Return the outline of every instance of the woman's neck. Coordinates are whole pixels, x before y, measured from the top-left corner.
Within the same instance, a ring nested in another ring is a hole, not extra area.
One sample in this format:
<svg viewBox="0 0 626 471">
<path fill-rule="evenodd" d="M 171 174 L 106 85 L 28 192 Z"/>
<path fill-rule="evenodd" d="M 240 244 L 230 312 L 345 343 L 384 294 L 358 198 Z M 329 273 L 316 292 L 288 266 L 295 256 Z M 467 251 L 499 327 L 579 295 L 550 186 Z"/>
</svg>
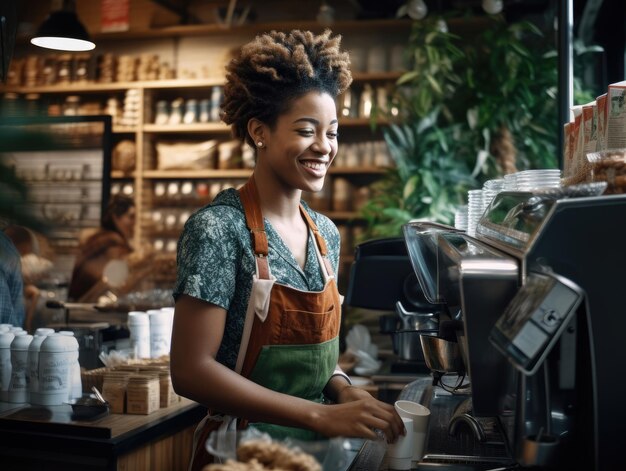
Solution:
<svg viewBox="0 0 626 471">
<path fill-rule="evenodd" d="M 299 207 L 302 191 L 298 189 L 286 188 L 275 179 L 265 177 L 262 172 L 256 169 L 253 176 L 259 197 L 261 209 L 264 217 L 276 221 L 292 221 L 300 219 Z"/>
</svg>

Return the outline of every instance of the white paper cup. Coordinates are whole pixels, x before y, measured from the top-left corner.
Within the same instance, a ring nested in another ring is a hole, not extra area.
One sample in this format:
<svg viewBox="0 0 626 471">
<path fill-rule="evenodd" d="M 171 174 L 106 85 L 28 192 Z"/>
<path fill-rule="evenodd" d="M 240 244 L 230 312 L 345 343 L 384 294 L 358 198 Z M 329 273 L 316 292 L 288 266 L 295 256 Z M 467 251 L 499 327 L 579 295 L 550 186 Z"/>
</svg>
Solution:
<svg viewBox="0 0 626 471">
<path fill-rule="evenodd" d="M 403 418 L 408 418 L 412 419 L 413 432 L 412 437 L 413 442 L 412 461 L 414 463 L 421 461 L 424 453 L 429 424 L 430 414 L 430 410 L 421 404 L 412 401 L 404 400 L 397 400 L 394 405 L 397 412 Z"/>
<path fill-rule="evenodd" d="M 394 443 L 388 445 L 387 453 L 388 457 L 388 468 L 392 470 L 410 470 L 411 468 L 413 445 L 413 420 L 410 418 L 402 417 L 406 431 L 406 435 L 400 435 Z"/>
</svg>

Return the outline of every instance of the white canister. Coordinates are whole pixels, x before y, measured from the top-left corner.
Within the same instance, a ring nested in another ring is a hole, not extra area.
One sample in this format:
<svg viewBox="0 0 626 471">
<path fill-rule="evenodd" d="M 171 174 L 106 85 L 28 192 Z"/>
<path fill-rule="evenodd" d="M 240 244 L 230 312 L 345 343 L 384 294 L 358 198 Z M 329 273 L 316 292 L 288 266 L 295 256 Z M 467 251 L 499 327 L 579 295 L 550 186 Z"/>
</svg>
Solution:
<svg viewBox="0 0 626 471">
<path fill-rule="evenodd" d="M 29 403 L 39 404 L 39 354 L 41 345 L 47 336 L 54 333 L 54 329 L 38 328 L 35 333 L 35 335 L 29 346 L 28 353 L 29 392 Z"/>
<path fill-rule="evenodd" d="M 75 352 L 74 359 L 70 368 L 69 379 L 70 390 L 68 396 L 69 400 L 81 398 L 82 394 L 82 383 L 79 359 L 79 345 L 74 333 L 71 331 L 59 331 L 59 334 L 66 336 L 69 340 L 68 341 L 72 346 L 72 352 Z"/>
<path fill-rule="evenodd" d="M 34 334 L 36 336 L 47 336 L 52 334 L 55 333 L 55 330 L 51 328 L 37 328 Z"/>
<path fill-rule="evenodd" d="M 150 333 L 150 323 L 149 316 L 146 312 L 138 311 L 132 311 L 128 313 L 128 322 L 127 322 L 130 333 L 130 344 L 135 358 L 143 359 L 150 358 L 151 354 Z"/>
<path fill-rule="evenodd" d="M 39 360 L 39 401 L 38 405 L 60 405 L 67 401 L 71 390 L 68 380 L 70 376 L 70 370 L 76 355 L 74 346 L 67 336 L 56 333 L 46 337 L 40 347 Z"/>
<path fill-rule="evenodd" d="M 32 335 L 17 335 L 11 343 L 11 364 L 12 368 L 8 396 L 8 401 L 12 403 L 25 403 L 29 401 L 28 358 L 28 349 L 33 337 Z"/>
<path fill-rule="evenodd" d="M 11 376 L 12 365 L 11 364 L 11 344 L 15 337 L 14 333 L 7 332 L 3 333 L 0 333 L 0 401 L 4 402 L 8 402 L 8 393 Z"/>
<path fill-rule="evenodd" d="M 160 310 L 150 310 L 148 311 L 150 326 L 150 342 L 151 358 L 157 358 L 164 355 L 169 355 L 170 351 L 171 333 L 171 316 L 167 313 Z"/>
</svg>

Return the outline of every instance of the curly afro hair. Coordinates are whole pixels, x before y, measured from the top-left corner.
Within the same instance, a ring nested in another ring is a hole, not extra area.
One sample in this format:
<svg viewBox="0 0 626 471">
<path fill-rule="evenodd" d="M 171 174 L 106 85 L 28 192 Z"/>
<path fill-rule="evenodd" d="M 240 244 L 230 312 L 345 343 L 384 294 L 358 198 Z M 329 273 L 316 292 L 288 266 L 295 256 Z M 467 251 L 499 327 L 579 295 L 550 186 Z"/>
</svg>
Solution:
<svg viewBox="0 0 626 471">
<path fill-rule="evenodd" d="M 318 36 L 308 31 L 293 30 L 289 33 L 273 31 L 258 36 L 251 42 L 243 46 L 238 57 L 227 65 L 226 83 L 224 89 L 224 98 L 221 108 L 221 118 L 227 124 L 232 125 L 234 136 L 254 146 L 254 142 L 248 134 L 247 125 L 250 118 L 257 118 L 272 127 L 276 124 L 279 115 L 288 110 L 294 100 L 311 91 L 325 92 L 334 98 L 347 89 L 351 83 L 350 62 L 348 53 L 340 50 L 341 36 L 331 37 L 331 31 L 327 30 Z"/>
</svg>

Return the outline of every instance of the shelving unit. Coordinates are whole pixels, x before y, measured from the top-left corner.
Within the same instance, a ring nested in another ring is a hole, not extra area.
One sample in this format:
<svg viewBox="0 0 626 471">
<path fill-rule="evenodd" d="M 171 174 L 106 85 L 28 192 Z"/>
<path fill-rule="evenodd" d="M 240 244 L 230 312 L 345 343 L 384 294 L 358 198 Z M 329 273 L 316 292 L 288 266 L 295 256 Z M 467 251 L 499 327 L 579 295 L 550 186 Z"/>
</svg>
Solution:
<svg viewBox="0 0 626 471">
<path fill-rule="evenodd" d="M 131 81 L 108 83 L 74 82 L 69 84 L 27 87 L 23 86 L 4 86 L 0 91 L 23 96 L 37 94 L 47 101 L 59 103 L 68 96 L 76 95 L 89 102 L 94 101 L 104 104 L 111 97 L 123 102 L 127 90 L 135 90 L 139 104 L 136 125 L 113 123 L 113 146 L 123 140 L 131 140 L 136 148 L 134 169 L 128 171 L 112 170 L 110 176 L 113 186 L 128 189 L 131 184 L 138 214 L 134 245 L 147 244 L 173 248 L 172 240 L 177 239 L 182 227 L 183 218 L 209 201 L 218 185 L 240 185 L 253 173 L 251 168 L 209 168 L 201 170 L 162 170 L 157 168 L 155 145 L 157 141 L 171 143 L 187 141 L 197 142 L 215 139 L 221 143 L 230 140 L 230 128 L 221 122 L 207 122 L 188 124 L 155 124 L 156 102 L 161 100 L 210 98 L 212 89 L 224 85 L 221 66 L 210 78 L 143 81 Z M 352 162 L 346 164 L 346 159 L 339 155 L 329 173 L 323 194 L 319 200 L 307 200 L 312 207 L 334 220 L 342 232 L 363 224 L 356 207 L 333 208 L 332 195 L 336 181 L 355 189 L 368 186 L 385 172 L 385 167 L 372 162 L 354 165 L 354 155 L 361 156 L 363 142 L 374 141 L 382 142 L 381 126 L 387 123 L 379 118 L 375 123 L 368 117 L 340 117 L 340 153 L 345 145 L 352 145 Z M 218 25 L 209 25 L 162 28 L 157 31 L 93 34 L 95 41 L 102 45 L 101 51 L 122 41 L 146 43 L 145 39 L 171 40 L 181 53 L 185 38 L 222 36 L 243 44 L 260 32 L 274 29 L 281 30 L 298 28 L 321 32 L 324 28 L 314 22 L 289 22 L 285 23 L 271 23 L 234 27 L 227 30 Z M 378 36 L 383 44 L 389 37 L 401 35 L 406 42 L 411 23 L 407 20 L 371 20 L 367 21 L 342 21 L 333 25 L 333 31 L 347 37 L 352 35 L 356 44 L 359 36 L 373 44 L 371 36 Z M 353 89 L 361 90 L 366 83 L 378 87 L 395 82 L 402 74 L 398 71 L 385 72 L 353 72 Z M 155 189 L 184 184 L 202 187 L 205 193 L 194 198 L 180 197 L 168 201 L 166 195 L 155 196 Z M 342 252 L 342 259 L 347 263 L 339 269 L 345 279 L 348 273 L 347 266 L 351 259 L 353 237 L 347 237 L 347 246 Z M 154 223 L 169 218 L 170 222 L 175 218 L 175 226 L 164 227 Z"/>
</svg>

